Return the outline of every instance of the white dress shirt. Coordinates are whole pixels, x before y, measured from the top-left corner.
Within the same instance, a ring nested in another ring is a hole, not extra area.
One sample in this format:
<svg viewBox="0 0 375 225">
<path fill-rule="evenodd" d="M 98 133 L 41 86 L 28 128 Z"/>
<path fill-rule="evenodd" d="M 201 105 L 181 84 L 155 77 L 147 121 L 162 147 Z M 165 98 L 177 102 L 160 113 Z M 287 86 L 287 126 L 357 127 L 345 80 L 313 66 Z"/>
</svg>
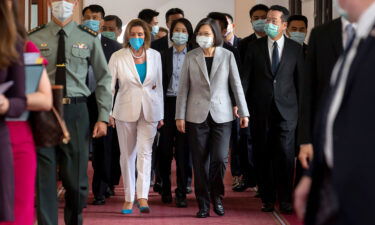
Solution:
<svg viewBox="0 0 375 225">
<path fill-rule="evenodd" d="M 359 44 L 361 40 L 367 38 L 373 27 L 375 23 L 375 17 L 372 15 L 375 15 L 375 3 L 373 3 L 361 16 L 357 25 L 356 37 L 352 46 L 347 55 L 347 59 L 343 68 L 341 78 L 338 82 L 338 87 L 331 103 L 328 114 L 328 118 L 327 123 L 325 129 L 326 135 L 326 139 L 324 147 L 324 150 L 326 161 L 329 167 L 333 168 L 333 129 L 335 120 L 338 112 L 341 106 L 346 87 L 348 77 L 351 66 L 354 59 L 357 53 L 357 49 Z M 341 57 L 336 64 L 332 74 L 331 85 L 335 83 L 337 79 L 339 70 L 343 62 L 343 58 Z"/>
<path fill-rule="evenodd" d="M 282 37 L 278 40 L 276 41 L 278 45 L 279 58 L 279 62 L 280 62 L 284 47 L 285 39 L 284 35 L 282 35 Z M 273 49 L 273 45 L 275 41 L 273 40 L 269 37 L 268 38 L 268 47 L 270 59 L 271 64 L 272 66 L 272 57 Z"/>
</svg>

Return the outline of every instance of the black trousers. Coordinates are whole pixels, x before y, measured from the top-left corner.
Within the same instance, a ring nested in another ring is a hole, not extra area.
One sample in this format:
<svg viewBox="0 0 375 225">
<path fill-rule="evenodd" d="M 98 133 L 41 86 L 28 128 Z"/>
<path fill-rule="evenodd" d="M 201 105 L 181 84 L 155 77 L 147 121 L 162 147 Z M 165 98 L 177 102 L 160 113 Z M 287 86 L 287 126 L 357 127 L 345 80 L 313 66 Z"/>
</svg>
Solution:
<svg viewBox="0 0 375 225">
<path fill-rule="evenodd" d="M 92 164 L 94 171 L 92 185 L 93 193 L 95 199 L 104 199 L 107 188 L 119 184 L 121 173 L 119 158 L 120 158 L 120 153 L 117 134 L 116 129 L 109 127 L 108 126 L 107 136 L 92 140 L 92 147 L 93 151 L 92 158 Z M 88 99 L 88 103 L 87 103 L 89 111 L 90 125 L 91 131 L 95 125 L 97 121 L 98 115 L 96 99 L 95 94 L 92 94 Z"/>
<path fill-rule="evenodd" d="M 160 131 L 161 132 L 159 150 L 159 169 L 162 181 L 162 195 L 167 195 L 171 194 L 171 164 L 174 156 L 176 161 L 177 173 L 177 184 L 176 195 L 181 198 L 186 198 L 186 188 L 188 184 L 188 178 L 191 173 L 190 158 L 190 154 L 188 146 L 187 135 L 179 132 L 177 129 L 175 119 L 176 97 L 166 97 L 164 104 L 165 104 L 165 116 L 164 120 L 165 124 Z"/>
<path fill-rule="evenodd" d="M 237 119 L 232 122 L 231 143 L 230 141 L 231 147 L 231 162 L 230 160 L 231 168 L 231 172 L 232 176 L 243 176 L 244 181 L 250 186 L 256 186 L 255 170 L 253 152 L 252 139 L 251 134 L 250 127 L 244 128 L 240 128 L 240 121 L 241 120 Z"/>
<path fill-rule="evenodd" d="M 295 151 L 295 122 L 283 120 L 275 104 L 272 104 L 269 119 L 261 119 L 253 118 L 253 132 L 255 164 L 257 173 L 257 180 L 261 197 L 263 203 L 274 203 L 278 200 L 283 203 L 291 203 L 292 199 L 294 167 Z"/>
<path fill-rule="evenodd" d="M 216 123 L 209 114 L 207 120 L 199 124 L 187 122 L 186 125 L 190 149 L 192 156 L 195 186 L 195 194 L 200 208 L 210 208 L 210 197 L 223 197 L 225 191 L 223 181 L 228 161 L 228 156 L 230 137 L 232 122 L 222 123 Z"/>
<path fill-rule="evenodd" d="M 90 131 L 89 128 L 89 122 L 87 106 L 83 103 L 78 104 L 64 105 L 64 118 L 68 129 L 70 133 L 71 141 L 67 144 L 62 144 L 53 148 L 42 148 L 37 150 L 38 163 L 36 188 L 37 190 L 37 208 L 38 224 L 45 225 L 54 225 L 58 224 L 58 204 L 56 188 L 57 184 L 56 174 L 57 164 L 59 167 L 63 185 L 66 191 L 65 196 L 64 221 L 68 225 L 81 225 L 83 220 L 82 210 L 86 204 L 89 189 L 88 184 L 87 170 L 88 158 L 88 147 Z"/>
</svg>

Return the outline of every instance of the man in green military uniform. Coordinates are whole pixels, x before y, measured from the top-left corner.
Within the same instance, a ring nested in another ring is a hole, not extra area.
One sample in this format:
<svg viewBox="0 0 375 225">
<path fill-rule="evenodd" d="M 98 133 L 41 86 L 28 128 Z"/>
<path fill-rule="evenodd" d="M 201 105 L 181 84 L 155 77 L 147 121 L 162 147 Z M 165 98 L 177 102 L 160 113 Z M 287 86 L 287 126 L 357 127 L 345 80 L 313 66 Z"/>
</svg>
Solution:
<svg viewBox="0 0 375 225">
<path fill-rule="evenodd" d="M 62 144 L 53 149 L 49 148 L 38 149 L 37 191 L 38 225 L 58 225 L 58 205 L 56 189 L 56 166 L 59 165 L 63 185 L 66 191 L 64 216 L 65 224 L 72 225 L 82 224 L 82 210 L 86 204 L 88 192 L 88 179 L 87 175 L 89 134 L 96 138 L 106 135 L 109 115 L 112 99 L 110 91 L 111 76 L 108 71 L 107 64 L 101 45 L 100 40 L 96 37 L 97 33 L 72 21 L 73 17 L 73 11 L 79 0 L 48 0 L 52 13 L 52 22 L 37 28 L 30 32 L 30 38 L 40 49 L 42 54 L 49 62 L 47 69 L 52 84 L 64 85 L 64 115 L 71 137 L 69 144 Z M 89 129 L 89 120 L 86 102 L 90 92 L 86 84 L 88 64 L 91 64 L 94 72 L 97 86 L 95 90 L 99 114 L 97 122 L 91 135 Z"/>
</svg>

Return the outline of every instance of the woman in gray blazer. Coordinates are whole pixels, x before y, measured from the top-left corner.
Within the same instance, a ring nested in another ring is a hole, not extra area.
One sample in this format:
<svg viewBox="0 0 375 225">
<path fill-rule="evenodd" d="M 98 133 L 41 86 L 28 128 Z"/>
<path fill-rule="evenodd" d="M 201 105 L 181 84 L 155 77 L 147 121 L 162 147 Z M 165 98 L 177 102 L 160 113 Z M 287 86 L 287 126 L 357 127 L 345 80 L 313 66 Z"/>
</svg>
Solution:
<svg viewBox="0 0 375 225">
<path fill-rule="evenodd" d="M 228 154 L 231 129 L 231 123 L 234 119 L 233 110 L 233 106 L 230 95 L 230 89 L 233 93 L 235 102 L 239 109 L 241 127 L 247 127 L 249 114 L 238 71 L 234 56 L 231 52 L 221 47 L 222 39 L 219 27 L 215 21 L 209 18 L 205 18 L 199 22 L 195 30 L 196 41 L 200 47 L 187 53 L 180 77 L 179 90 L 176 105 L 176 124 L 179 131 L 184 133 L 187 132 L 192 155 L 195 179 L 195 192 L 199 207 L 197 218 L 204 218 L 209 216 L 210 200 L 212 201 L 214 208 L 214 212 L 219 215 L 224 215 L 224 209 L 222 203 L 222 198 L 224 194 L 224 187 L 223 180 L 228 160 Z"/>
</svg>

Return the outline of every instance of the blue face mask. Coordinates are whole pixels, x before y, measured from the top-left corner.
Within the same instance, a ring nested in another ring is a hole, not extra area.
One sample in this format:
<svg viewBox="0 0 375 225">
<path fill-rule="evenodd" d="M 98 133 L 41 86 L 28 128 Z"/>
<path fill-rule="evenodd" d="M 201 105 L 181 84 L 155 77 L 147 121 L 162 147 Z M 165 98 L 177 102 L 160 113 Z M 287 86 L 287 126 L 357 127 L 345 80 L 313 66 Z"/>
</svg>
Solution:
<svg viewBox="0 0 375 225">
<path fill-rule="evenodd" d="M 129 42 L 132 48 L 136 50 L 137 51 L 142 47 L 144 43 L 144 39 L 142 38 L 130 38 Z"/>
<path fill-rule="evenodd" d="M 172 38 L 173 42 L 177 45 L 183 45 L 187 43 L 188 39 L 188 34 L 180 32 L 174 32 Z"/>
<path fill-rule="evenodd" d="M 100 27 L 100 21 L 96 20 L 87 20 L 85 21 L 84 21 L 83 25 L 89 28 L 94 31 L 98 32 Z"/>
<path fill-rule="evenodd" d="M 266 20 L 260 19 L 257 20 L 252 22 L 253 29 L 258 32 L 264 32 L 264 28 L 266 23 Z"/>
<path fill-rule="evenodd" d="M 337 1 L 339 0 L 333 0 L 333 7 L 339 14 L 339 15 L 343 17 L 347 20 L 348 20 L 349 16 L 348 17 L 348 12 L 340 6 L 339 2 Z"/>
<path fill-rule="evenodd" d="M 156 35 L 159 31 L 159 26 L 155 25 L 153 26 L 152 27 L 151 34 Z"/>
<path fill-rule="evenodd" d="M 109 32 L 108 31 L 100 33 L 105 37 L 113 40 L 116 40 L 116 36 L 115 32 Z"/>
<path fill-rule="evenodd" d="M 304 42 L 306 37 L 306 34 L 302 32 L 291 32 L 290 35 L 290 39 L 291 39 L 297 42 L 302 45 L 303 45 Z"/>
<path fill-rule="evenodd" d="M 279 33 L 278 32 L 279 26 L 275 25 L 271 23 L 267 23 L 264 28 L 265 33 L 271 38 L 275 38 Z"/>
</svg>

